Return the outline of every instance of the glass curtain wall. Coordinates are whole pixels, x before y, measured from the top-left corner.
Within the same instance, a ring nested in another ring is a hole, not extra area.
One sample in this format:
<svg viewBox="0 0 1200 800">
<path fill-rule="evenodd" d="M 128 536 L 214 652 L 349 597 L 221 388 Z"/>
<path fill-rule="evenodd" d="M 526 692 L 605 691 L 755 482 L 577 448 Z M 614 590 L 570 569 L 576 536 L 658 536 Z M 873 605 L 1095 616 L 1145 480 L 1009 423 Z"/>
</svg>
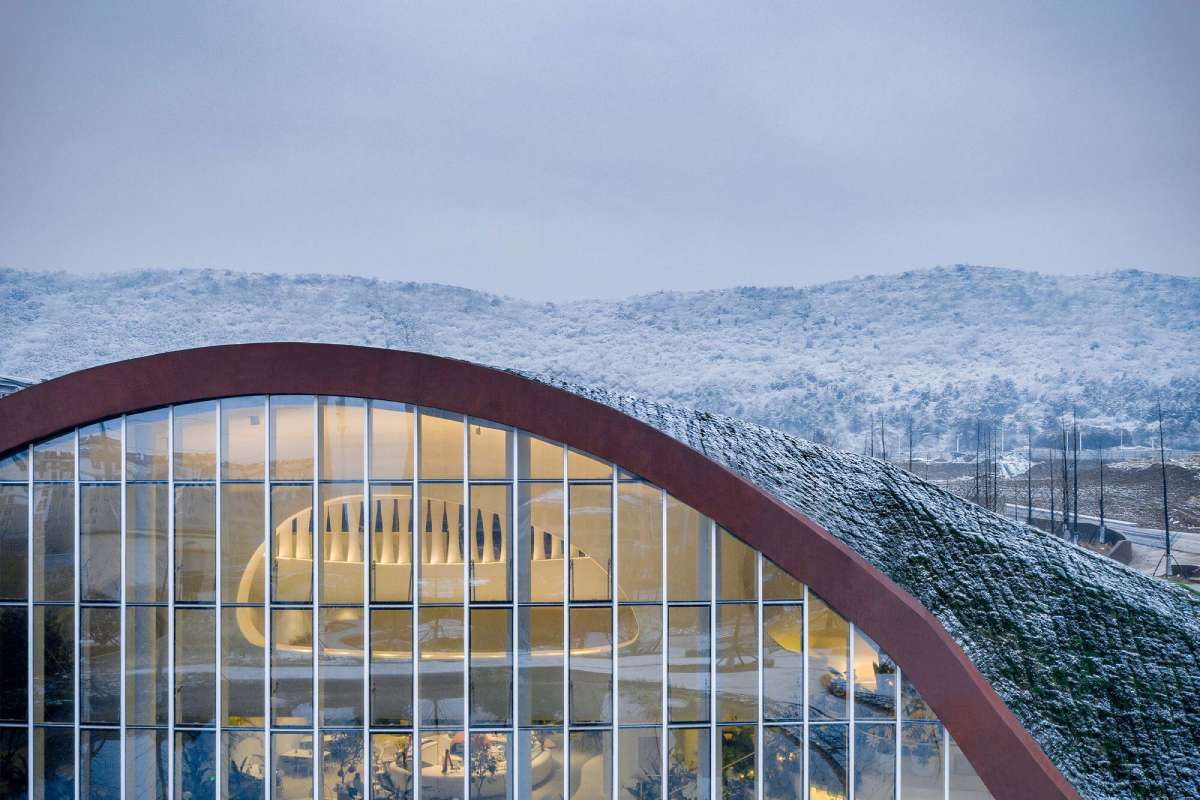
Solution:
<svg viewBox="0 0 1200 800">
<path fill-rule="evenodd" d="M 336 397 L 259 396 L 178 405 L 91 424 L 0 459 L 0 642 L 9 658 L 0 679 L 0 796 L 7 798 L 450 800 L 454 798 L 625 800 L 669 798 L 916 800 L 989 797 L 970 765 L 901 670 L 869 637 L 734 534 L 645 481 L 572 448 L 486 421 L 397 403 Z"/>
</svg>

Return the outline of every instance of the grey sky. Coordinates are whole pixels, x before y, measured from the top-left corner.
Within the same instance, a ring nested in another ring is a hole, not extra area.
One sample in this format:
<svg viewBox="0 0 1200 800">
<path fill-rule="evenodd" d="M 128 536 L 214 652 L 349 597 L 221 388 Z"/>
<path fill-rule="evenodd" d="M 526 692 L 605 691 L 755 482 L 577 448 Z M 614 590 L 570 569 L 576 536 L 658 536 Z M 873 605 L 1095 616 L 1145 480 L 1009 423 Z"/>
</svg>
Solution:
<svg viewBox="0 0 1200 800">
<path fill-rule="evenodd" d="M 1197 275 L 1200 268 L 1200 3 L 978 3 L 800 6 L 793 4 L 399 4 L 281 3 L 5 4 L 0 12 L 0 266 L 94 272 L 149 267 L 206 267 L 287 272 L 341 272 L 457 284 L 533 298 L 613 296 L 657 289 L 805 283 L 963 261 L 1055 272 L 1087 272 L 1129 267 Z"/>
</svg>

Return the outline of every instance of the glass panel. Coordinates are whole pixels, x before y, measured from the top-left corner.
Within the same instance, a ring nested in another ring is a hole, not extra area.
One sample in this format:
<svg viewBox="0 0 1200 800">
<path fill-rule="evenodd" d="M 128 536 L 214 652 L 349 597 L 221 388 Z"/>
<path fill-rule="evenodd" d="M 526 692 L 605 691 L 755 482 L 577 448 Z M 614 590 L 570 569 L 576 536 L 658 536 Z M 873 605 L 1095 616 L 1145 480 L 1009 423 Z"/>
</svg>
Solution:
<svg viewBox="0 0 1200 800">
<path fill-rule="evenodd" d="M 175 734 L 174 780 L 175 800 L 216 800 L 216 769 L 215 734 L 210 731 L 180 731 Z"/>
<path fill-rule="evenodd" d="M 412 734 L 377 734 L 371 734 L 372 758 L 372 797 L 382 800 L 412 800 L 414 789 L 412 758 Z"/>
<path fill-rule="evenodd" d="M 348 725 L 361 726 L 363 722 L 363 677 L 364 621 L 362 608 L 321 608 L 320 613 L 320 642 L 321 646 L 320 679 L 322 725 Z"/>
<path fill-rule="evenodd" d="M 643 601 L 657 601 L 661 599 L 663 533 L 662 528 L 662 492 L 657 487 L 640 482 L 618 484 L 618 600 Z"/>
<path fill-rule="evenodd" d="M 271 690 L 272 725 L 287 726 L 311 726 L 313 718 L 313 614 L 311 609 L 272 609 L 271 625 L 272 647 L 270 680 Z"/>
<path fill-rule="evenodd" d="M 471 636 L 470 693 L 471 725 L 509 725 L 511 720 L 513 684 L 513 671 L 511 641 L 512 610 L 505 608 L 475 608 L 470 611 Z"/>
<path fill-rule="evenodd" d="M 520 484 L 519 489 L 519 518 L 518 523 L 521 566 L 520 602 L 561 602 L 563 598 L 563 562 L 564 528 L 563 489 L 560 483 L 549 484 Z"/>
<path fill-rule="evenodd" d="M 312 545 L 312 519 L 313 489 L 311 484 L 294 485 L 272 485 L 271 490 L 271 519 L 273 547 L 272 597 L 275 602 L 293 602 L 310 603 L 312 599 L 313 550 Z"/>
<path fill-rule="evenodd" d="M 419 573 L 420 595 L 421 603 L 463 603 L 464 570 L 463 566 L 464 550 L 463 489 L 461 484 L 438 484 L 422 483 L 418 506 L 420 510 L 419 523 L 422 534 L 420 538 L 421 566 Z"/>
<path fill-rule="evenodd" d="M 272 396 L 270 400 L 271 426 L 271 480 L 310 480 L 314 477 L 313 470 L 314 447 L 313 398 L 306 396 Z"/>
<path fill-rule="evenodd" d="M 512 471 L 513 433 L 511 428 L 475 419 L 470 419 L 468 433 L 470 479 L 511 479 Z"/>
<path fill-rule="evenodd" d="M 719 605 L 717 612 L 717 708 L 718 720 L 724 722 L 743 722 L 757 719 L 757 668 L 758 662 L 757 621 L 757 606 L 737 603 L 737 605 Z"/>
<path fill-rule="evenodd" d="M 27 596 L 28 522 L 28 488 L 24 485 L 0 485 L 0 600 L 24 600 Z"/>
<path fill-rule="evenodd" d="M 424 732 L 421 737 L 421 776 L 420 797 L 424 800 L 458 800 L 462 797 L 465 773 L 463 760 L 464 754 L 464 735 L 461 731 L 457 732 Z"/>
<path fill-rule="evenodd" d="M 724 800 L 753 800 L 756 794 L 756 782 L 755 771 L 756 761 L 755 728 L 749 725 L 741 726 L 724 726 L 720 728 L 720 745 L 722 769 L 719 777 L 718 796 Z"/>
<path fill-rule="evenodd" d="M 848 734 L 846 725 L 814 725 L 809 727 L 809 798 L 824 800 L 845 800 L 848 796 Z"/>
<path fill-rule="evenodd" d="M 876 718 L 895 719 L 896 709 L 897 670 L 894 662 L 882 652 L 871 638 L 854 628 L 854 685 L 855 719 Z"/>
<path fill-rule="evenodd" d="M 420 476 L 422 480 L 461 480 L 463 476 L 464 438 L 463 418 L 459 415 L 426 409 L 421 409 L 419 416 L 420 454 Z"/>
<path fill-rule="evenodd" d="M 896 727 L 891 724 L 855 724 L 855 741 L 854 794 L 860 800 L 893 800 L 895 792 Z"/>
<path fill-rule="evenodd" d="M 809 687 L 810 719 L 845 719 L 847 715 L 847 676 L 849 656 L 849 627 L 847 622 L 817 597 L 810 593 L 809 625 Z"/>
<path fill-rule="evenodd" d="M 503 602 L 511 599 L 511 547 L 512 491 L 510 485 L 485 485 L 470 486 L 471 513 L 470 518 L 471 529 L 468 538 L 471 562 L 471 602 Z"/>
<path fill-rule="evenodd" d="M 126 602 L 166 602 L 168 598 L 167 571 L 168 522 L 169 508 L 168 499 L 169 487 L 165 484 L 127 485 L 126 512 Z"/>
<path fill-rule="evenodd" d="M 12 800 L 27 800 L 29 795 L 27 788 L 29 756 L 28 747 L 28 734 L 26 728 L 0 728 L 0 763 L 5 766 L 0 771 L 0 796 Z"/>
<path fill-rule="evenodd" d="M 803 679 L 803 606 L 799 604 L 790 605 L 764 606 L 763 613 L 763 694 L 764 717 L 773 720 L 802 720 L 805 690 Z"/>
<path fill-rule="evenodd" d="M 222 732 L 222 757 L 225 767 L 222 771 L 222 785 L 219 797 L 231 800 L 260 800 L 264 799 L 265 759 L 264 741 L 262 732 Z"/>
<path fill-rule="evenodd" d="M 121 464 L 122 452 L 120 419 L 99 422 L 79 429 L 79 480 L 84 481 L 119 481 L 121 477 Z"/>
<path fill-rule="evenodd" d="M 320 412 L 321 440 L 320 469 L 322 480 L 363 480 L 364 446 L 365 402 L 360 399 L 340 397 L 322 397 L 318 400 Z"/>
<path fill-rule="evenodd" d="M 81 598 L 85 601 L 118 601 L 120 597 L 121 557 L 120 534 L 120 486 L 115 484 L 103 485 L 80 485 L 80 570 Z"/>
<path fill-rule="evenodd" d="M 155 480 L 164 481 L 168 479 L 169 411 L 166 407 L 128 416 L 126 420 L 126 480 Z"/>
<path fill-rule="evenodd" d="M 943 768 L 943 729 L 940 724 L 925 722 L 906 723 L 902 724 L 901 783 L 903 800 L 937 800 L 943 796 L 944 783 Z"/>
<path fill-rule="evenodd" d="M 668 731 L 668 759 L 667 796 L 672 800 L 707 800 L 711 790 L 711 774 L 709 732 L 707 728 L 673 729 Z"/>
<path fill-rule="evenodd" d="M 242 397 L 221 400 L 222 427 L 221 432 L 222 480 L 262 479 L 264 470 L 265 397 Z"/>
<path fill-rule="evenodd" d="M 567 465 L 568 475 L 571 480 L 611 480 L 613 473 L 613 469 L 611 464 L 581 452 L 568 448 Z"/>
<path fill-rule="evenodd" d="M 561 724 L 564 718 L 563 709 L 563 610 L 561 606 L 523 608 L 519 609 L 519 695 L 521 706 L 519 719 L 520 725 L 544 725 Z M 522 787 L 529 784 L 522 782 Z"/>
<path fill-rule="evenodd" d="M 127 732 L 125 775 L 126 795 L 141 800 L 166 800 L 168 788 L 168 754 L 169 736 L 166 730 L 131 730 Z"/>
<path fill-rule="evenodd" d="M 523 480 L 552 480 L 561 481 L 564 476 L 564 449 L 562 445 L 550 442 L 528 433 L 518 432 L 517 437 L 519 477 Z"/>
<path fill-rule="evenodd" d="M 570 608 L 570 654 L 569 665 L 570 717 L 571 724 L 603 724 L 612 721 L 612 613 L 609 607 Z"/>
<path fill-rule="evenodd" d="M 597 485 L 570 485 L 570 519 L 569 538 L 571 558 L 570 583 L 572 601 L 607 600 L 611 598 L 612 542 L 612 488 L 610 484 Z"/>
<path fill-rule="evenodd" d="M 710 521 L 697 511 L 667 495 L 666 499 L 667 517 L 667 545 L 668 549 L 667 584 L 668 599 L 672 601 L 702 601 L 708 599 L 710 586 L 709 569 Z"/>
<path fill-rule="evenodd" d="M 80 733 L 80 783 L 79 790 L 81 800 L 119 800 L 121 796 L 120 743 L 120 730 L 94 730 L 82 729 Z M 130 792 L 129 797 L 140 796 Z"/>
<path fill-rule="evenodd" d="M 216 403 L 211 401 L 195 403 L 175 406 L 173 442 L 174 450 L 174 480 L 215 480 L 216 440 Z"/>
<path fill-rule="evenodd" d="M 363 570 L 364 536 L 366 521 L 361 484 L 320 484 L 322 512 L 318 518 L 321 526 L 324 561 L 320 575 L 322 603 L 348 603 L 361 604 L 363 600 Z M 459 581 L 461 585 L 461 561 Z"/>
<path fill-rule="evenodd" d="M 364 797 L 363 762 L 364 745 L 362 731 L 332 731 L 323 733 L 322 785 L 321 797 L 331 800 L 358 800 Z"/>
<path fill-rule="evenodd" d="M 902 675 L 901 696 L 903 719 L 908 720 L 936 720 L 937 718 L 932 709 L 922 698 L 916 688 L 909 679 L 907 675 Z"/>
<path fill-rule="evenodd" d="M 657 729 L 633 729 L 620 729 L 618 736 L 618 800 L 656 800 L 662 795 L 662 766 L 663 760 L 661 731 Z"/>
<path fill-rule="evenodd" d="M 372 724 L 380 726 L 412 726 L 412 612 L 408 609 L 372 609 L 371 614 L 371 651 L 370 680 Z"/>
<path fill-rule="evenodd" d="M 373 554 L 372 600 L 379 602 L 412 602 L 412 488 L 410 484 L 378 484 L 371 487 L 373 505 L 371 519 L 372 528 L 371 543 Z"/>
<path fill-rule="evenodd" d="M 506 733 L 472 733 L 470 745 L 470 760 L 469 795 L 472 800 L 512 800 L 512 786 L 509 780 L 509 766 L 511 762 L 510 736 Z"/>
<path fill-rule="evenodd" d="M 49 485 L 35 485 L 34 492 L 33 539 L 33 600 L 38 601 L 59 601 L 74 602 L 74 545 L 75 537 L 74 488 L 70 483 Z"/>
<path fill-rule="evenodd" d="M 463 682 L 464 637 L 463 608 L 459 607 L 420 608 L 418 632 L 418 651 L 421 657 L 418 673 L 421 726 L 462 726 L 464 713 Z"/>
<path fill-rule="evenodd" d="M 949 744 L 949 800 L 991 800 L 992 796 L 962 751 L 954 740 L 950 737 Z"/>
<path fill-rule="evenodd" d="M 263 723 L 264 659 L 263 649 L 264 613 L 262 607 L 221 608 L 221 649 L 222 653 L 221 684 L 222 724 L 234 727 L 261 727 Z"/>
<path fill-rule="evenodd" d="M 762 752 L 763 768 L 763 800 L 801 800 L 806 797 L 804 789 L 804 742 L 803 727 L 765 727 Z M 821 795 L 815 793 L 812 800 L 820 800 Z"/>
<path fill-rule="evenodd" d="M 313 796 L 313 733 L 276 733 L 271 735 L 274 780 L 271 796 L 273 800 L 311 800 Z"/>
<path fill-rule="evenodd" d="M 216 490 L 214 486 L 177 486 L 175 490 L 175 536 L 176 600 L 182 602 L 213 602 L 215 598 Z"/>
<path fill-rule="evenodd" d="M 216 678 L 214 662 L 215 644 L 215 611 L 211 609 L 193 609 L 181 608 L 176 610 L 175 639 L 175 682 L 176 700 L 175 704 L 176 722 L 182 724 L 212 725 L 215 720 L 215 684 Z"/>
<path fill-rule="evenodd" d="M 564 743 L 561 731 L 537 731 L 519 734 L 519 784 L 523 795 L 535 800 L 561 800 L 564 796 Z"/>
<path fill-rule="evenodd" d="M 167 725 L 168 693 L 171 689 L 168 668 L 168 609 L 161 607 L 135 607 L 126 609 L 126 723 L 130 725 Z"/>
<path fill-rule="evenodd" d="M 662 609 L 661 605 L 621 605 L 618 612 L 619 710 L 618 719 L 621 724 L 658 724 L 661 720 L 663 674 L 662 669 L 663 648 Z"/>
<path fill-rule="evenodd" d="M 5 654 L 6 667 L 0 671 L 0 721 L 11 722 L 27 722 L 27 680 L 28 676 L 27 611 L 25 607 L 0 607 L 0 651 Z"/>
<path fill-rule="evenodd" d="M 411 406 L 384 401 L 371 401 L 371 478 L 381 480 L 411 480 L 413 473 L 413 412 Z"/>
<path fill-rule="evenodd" d="M 612 732 L 608 729 L 570 732 L 571 779 L 570 784 L 570 797 L 576 800 L 608 800 L 612 798 L 613 754 Z"/>
<path fill-rule="evenodd" d="M 762 569 L 763 601 L 796 600 L 802 600 L 804 595 L 804 585 L 769 559 L 764 556 Z"/>
<path fill-rule="evenodd" d="M 223 603 L 263 603 L 262 551 L 264 540 L 264 490 L 260 484 L 229 484 L 221 486 L 221 584 L 221 599 Z"/>
<path fill-rule="evenodd" d="M 35 727 L 34 732 L 33 776 L 34 784 L 33 797 L 37 800 L 72 800 L 75 792 L 74 733 L 71 727 Z"/>
<path fill-rule="evenodd" d="M 70 481 L 74 479 L 75 471 L 75 437 L 73 433 L 67 433 L 53 439 L 33 445 L 33 476 L 35 481 L 48 480 Z"/>
<path fill-rule="evenodd" d="M 724 529 L 718 529 L 717 563 L 719 586 L 719 598 L 724 601 L 739 600 L 753 600 L 757 598 L 756 551 Z"/>
<path fill-rule="evenodd" d="M 71 607 L 42 607 L 34 606 L 34 641 L 33 645 L 34 685 L 33 707 L 34 723 L 74 723 L 73 689 L 75 648 L 74 611 Z"/>
<path fill-rule="evenodd" d="M 80 719 L 83 723 L 116 724 L 120 722 L 120 608 L 81 608 L 80 637 Z"/>
<path fill-rule="evenodd" d="M 703 722 L 709 719 L 709 691 L 711 650 L 709 608 L 701 606 L 671 607 L 668 612 L 668 713 L 670 722 Z"/>
<path fill-rule="evenodd" d="M 27 481 L 29 474 L 28 450 L 21 450 L 0 459 L 0 481 Z"/>
</svg>

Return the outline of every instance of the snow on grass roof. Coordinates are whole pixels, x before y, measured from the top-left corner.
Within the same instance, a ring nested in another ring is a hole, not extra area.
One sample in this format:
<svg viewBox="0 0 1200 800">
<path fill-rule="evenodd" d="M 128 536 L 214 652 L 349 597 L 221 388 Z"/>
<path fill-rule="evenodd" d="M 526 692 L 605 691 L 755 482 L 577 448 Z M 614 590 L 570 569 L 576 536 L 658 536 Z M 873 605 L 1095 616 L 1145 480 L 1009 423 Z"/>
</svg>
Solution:
<svg viewBox="0 0 1200 800">
<path fill-rule="evenodd" d="M 778 431 L 734 419 L 529 375 L 609 406 L 649 424 L 729 468 L 784 501 L 845 542 L 923 604 L 935 616 L 1083 798 L 1200 798 L 1200 601 L 1195 596 L 1033 528 L 1006 519 L 948 493 L 891 464 L 811 443 Z"/>
</svg>

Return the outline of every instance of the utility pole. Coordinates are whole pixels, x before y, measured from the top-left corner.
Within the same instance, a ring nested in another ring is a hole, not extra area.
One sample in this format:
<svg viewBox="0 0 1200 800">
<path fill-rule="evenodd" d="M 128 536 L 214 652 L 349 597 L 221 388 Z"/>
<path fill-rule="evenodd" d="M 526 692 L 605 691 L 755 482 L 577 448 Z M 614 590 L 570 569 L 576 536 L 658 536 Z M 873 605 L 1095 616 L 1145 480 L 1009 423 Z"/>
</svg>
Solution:
<svg viewBox="0 0 1200 800">
<path fill-rule="evenodd" d="M 1027 431 L 1028 435 L 1028 442 L 1027 449 L 1028 457 L 1027 480 L 1027 516 L 1026 523 L 1031 525 L 1033 520 L 1032 507 L 1032 471 L 1033 467 L 1032 452 L 1032 428 Z"/>
<path fill-rule="evenodd" d="M 1073 404 L 1072 413 L 1073 463 L 1073 487 L 1072 491 L 1073 511 L 1072 530 L 1074 539 L 1078 542 L 1078 503 L 1079 499 L 1078 482 L 1078 459 L 1080 438 L 1075 407 Z"/>
<path fill-rule="evenodd" d="M 913 469 L 913 426 L 911 413 L 909 414 L 907 420 L 908 448 L 908 471 L 911 473 Z"/>
<path fill-rule="evenodd" d="M 1104 451 L 1102 445 L 1099 450 L 1099 517 L 1100 521 L 1099 528 L 1099 535 L 1101 544 L 1105 543 L 1106 539 L 1104 494 Z"/>
<path fill-rule="evenodd" d="M 1055 492 L 1056 492 L 1055 481 L 1055 472 L 1054 449 L 1052 446 L 1049 451 L 1050 487 L 1050 506 L 1049 510 L 1050 516 L 1050 531 L 1052 535 L 1055 533 L 1056 525 Z"/>
<path fill-rule="evenodd" d="M 1165 462 L 1165 448 L 1163 430 L 1163 423 L 1161 407 L 1161 400 L 1157 404 L 1157 409 L 1160 449 L 1160 461 L 1162 485 L 1164 533 L 1165 539 L 1165 561 L 1166 577 L 1170 578 L 1172 574 L 1172 563 L 1171 540 L 1169 521 L 1167 483 L 1167 476 Z"/>
</svg>

